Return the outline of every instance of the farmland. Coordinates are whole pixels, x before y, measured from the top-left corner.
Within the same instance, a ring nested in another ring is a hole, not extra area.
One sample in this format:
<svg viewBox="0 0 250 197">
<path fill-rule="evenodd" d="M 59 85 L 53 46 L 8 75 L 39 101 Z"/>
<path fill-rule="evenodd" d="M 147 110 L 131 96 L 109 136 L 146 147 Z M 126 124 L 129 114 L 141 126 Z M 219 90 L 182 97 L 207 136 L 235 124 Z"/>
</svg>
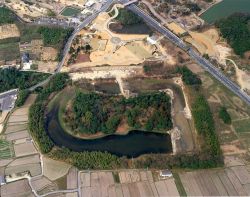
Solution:
<svg viewBox="0 0 250 197">
<path fill-rule="evenodd" d="M 235 166 L 233 167 L 224 169 L 214 170 L 209 170 L 205 171 L 205 170 L 179 173 L 179 175 L 184 188 L 188 196 L 249 196 L 250 194 L 249 186 L 250 180 L 250 174 L 246 167 L 247 166 Z"/>
<path fill-rule="evenodd" d="M 4 44 L 0 44 L 0 60 L 10 61 L 18 59 L 20 59 L 20 54 L 19 47 L 18 43 L 6 43 Z"/>
<path fill-rule="evenodd" d="M 5 159 L 13 157 L 14 155 L 12 144 L 9 142 L 4 140 L 0 140 L 0 159 Z"/>
</svg>

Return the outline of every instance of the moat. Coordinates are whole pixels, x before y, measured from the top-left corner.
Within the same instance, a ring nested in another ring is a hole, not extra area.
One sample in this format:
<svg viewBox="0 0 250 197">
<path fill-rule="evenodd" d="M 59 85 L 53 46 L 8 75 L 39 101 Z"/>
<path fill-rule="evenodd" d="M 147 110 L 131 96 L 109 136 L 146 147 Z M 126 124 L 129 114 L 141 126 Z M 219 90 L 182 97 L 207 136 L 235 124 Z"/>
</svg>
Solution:
<svg viewBox="0 0 250 197">
<path fill-rule="evenodd" d="M 118 135 L 114 134 L 106 136 L 101 138 L 88 140 L 75 137 L 71 135 L 64 130 L 60 124 L 58 117 L 58 113 L 59 105 L 55 106 L 47 113 L 47 121 L 46 125 L 48 134 L 57 146 L 61 147 L 65 147 L 77 152 L 84 151 L 100 151 L 104 152 L 106 151 L 120 157 L 122 156 L 133 157 L 137 157 L 144 154 L 157 153 L 172 153 L 172 148 L 171 139 L 169 134 L 165 134 L 152 132 L 135 130 L 131 131 L 126 135 Z"/>
</svg>

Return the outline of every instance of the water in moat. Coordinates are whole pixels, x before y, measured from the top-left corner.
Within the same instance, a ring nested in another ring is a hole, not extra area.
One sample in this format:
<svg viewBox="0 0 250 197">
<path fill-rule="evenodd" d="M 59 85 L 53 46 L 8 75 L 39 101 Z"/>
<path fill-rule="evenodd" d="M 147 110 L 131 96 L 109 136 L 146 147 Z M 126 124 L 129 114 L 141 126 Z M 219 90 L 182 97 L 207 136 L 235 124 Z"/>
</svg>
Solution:
<svg viewBox="0 0 250 197">
<path fill-rule="evenodd" d="M 138 131 L 138 130 L 131 131 L 126 135 L 111 135 L 96 139 L 89 139 L 91 140 L 77 138 L 71 135 L 65 131 L 60 124 L 58 117 L 58 110 L 59 106 L 55 106 L 47 113 L 47 121 L 46 125 L 48 134 L 57 146 L 69 148 L 69 149 L 80 152 L 81 151 L 106 151 L 115 155 L 119 156 L 135 157 L 139 156 L 143 154 L 158 153 L 168 153 L 172 152 L 172 147 L 170 135 L 151 132 Z"/>
</svg>

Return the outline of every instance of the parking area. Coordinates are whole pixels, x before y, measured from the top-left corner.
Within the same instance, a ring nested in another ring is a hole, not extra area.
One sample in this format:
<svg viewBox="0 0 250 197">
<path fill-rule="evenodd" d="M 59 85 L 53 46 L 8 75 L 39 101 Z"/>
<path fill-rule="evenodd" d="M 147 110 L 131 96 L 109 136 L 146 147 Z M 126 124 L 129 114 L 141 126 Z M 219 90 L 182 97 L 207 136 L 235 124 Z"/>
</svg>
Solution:
<svg viewBox="0 0 250 197">
<path fill-rule="evenodd" d="M 14 107 L 16 99 L 17 99 L 18 89 L 15 89 L 11 90 L 4 92 L 0 94 L 0 111 L 11 111 Z"/>
</svg>

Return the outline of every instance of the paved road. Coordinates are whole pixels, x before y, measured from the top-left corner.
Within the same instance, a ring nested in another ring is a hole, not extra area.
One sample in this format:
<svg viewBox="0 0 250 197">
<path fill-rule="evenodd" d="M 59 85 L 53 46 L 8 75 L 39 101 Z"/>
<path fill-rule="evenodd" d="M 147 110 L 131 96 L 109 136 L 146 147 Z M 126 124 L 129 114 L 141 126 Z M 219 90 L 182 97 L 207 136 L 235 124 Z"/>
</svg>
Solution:
<svg viewBox="0 0 250 197">
<path fill-rule="evenodd" d="M 148 24 L 154 28 L 174 43 L 179 47 L 187 51 L 190 56 L 191 57 L 200 65 L 211 74 L 219 81 L 223 84 L 229 89 L 237 95 L 249 105 L 250 105 L 250 97 L 245 92 L 241 90 L 241 88 L 229 79 L 219 70 L 215 67 L 207 60 L 200 55 L 191 48 L 190 48 L 178 37 L 169 30 L 163 26 L 157 21 L 150 16 L 134 4 L 131 4 L 127 6 L 129 10 L 130 10 L 142 18 Z M 126 3 L 129 1 L 125 0 L 120 0 L 121 3 Z"/>
<path fill-rule="evenodd" d="M 63 56 L 62 60 L 58 63 L 57 67 L 52 76 L 51 76 L 47 79 L 46 80 L 39 83 L 34 86 L 29 88 L 30 91 L 32 91 L 36 89 L 36 88 L 47 84 L 50 80 L 53 75 L 60 72 L 62 67 L 64 64 L 66 57 L 68 53 L 73 40 L 74 40 L 75 37 L 81 30 L 82 29 L 92 22 L 98 15 L 98 14 L 107 10 L 115 1 L 116 0 L 108 0 L 102 7 L 99 11 L 94 13 L 85 19 L 73 32 L 69 39 L 68 39 L 66 44 L 65 44 L 62 56 Z"/>
<path fill-rule="evenodd" d="M 105 3 L 99 11 L 94 13 L 85 19 L 74 31 L 68 40 L 64 48 L 63 53 L 63 58 L 59 63 L 55 72 L 56 73 L 60 72 L 61 69 L 64 63 L 69 50 L 73 40 L 75 37 L 81 30 L 82 29 L 92 22 L 98 15 L 98 14 L 107 10 L 113 4 L 115 0 L 108 0 L 107 3 Z"/>
</svg>

